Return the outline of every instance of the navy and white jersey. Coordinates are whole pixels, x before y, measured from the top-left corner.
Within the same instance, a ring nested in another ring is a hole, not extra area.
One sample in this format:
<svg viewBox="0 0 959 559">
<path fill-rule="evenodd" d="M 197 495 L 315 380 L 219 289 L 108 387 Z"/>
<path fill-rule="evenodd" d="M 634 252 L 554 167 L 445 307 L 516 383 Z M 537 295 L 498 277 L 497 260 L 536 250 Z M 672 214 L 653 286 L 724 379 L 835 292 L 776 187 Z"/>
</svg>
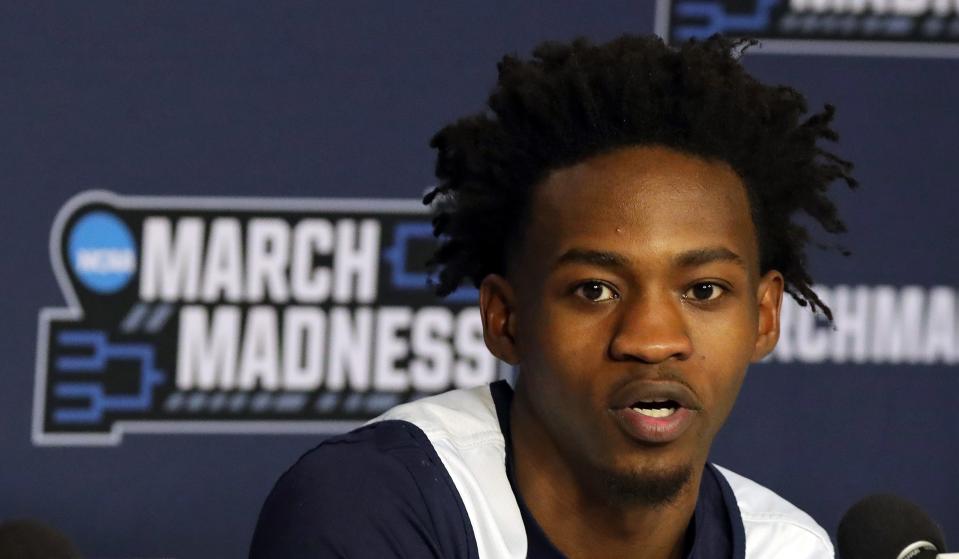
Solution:
<svg viewBox="0 0 959 559">
<path fill-rule="evenodd" d="M 558 559 L 564 557 L 553 545 L 528 510 L 513 481 L 508 425 L 512 389 L 503 380 L 488 386 L 450 392 L 398 406 L 358 430 L 328 439 L 305 455 L 279 479 L 261 510 L 250 552 L 251 559 L 340 557 L 355 559 L 397 557 L 409 558 L 532 559 Z M 835 557 L 827 533 L 806 514 L 763 486 L 718 466 L 706 464 L 697 504 L 686 538 L 686 559 L 823 559 Z"/>
</svg>

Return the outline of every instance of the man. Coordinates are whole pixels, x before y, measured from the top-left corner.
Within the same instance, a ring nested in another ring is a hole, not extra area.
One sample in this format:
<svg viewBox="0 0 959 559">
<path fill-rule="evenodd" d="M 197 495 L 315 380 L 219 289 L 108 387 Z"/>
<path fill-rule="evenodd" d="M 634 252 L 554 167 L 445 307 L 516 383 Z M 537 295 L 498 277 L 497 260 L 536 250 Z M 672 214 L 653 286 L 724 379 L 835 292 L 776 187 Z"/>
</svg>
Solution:
<svg viewBox="0 0 959 559">
<path fill-rule="evenodd" d="M 438 187 L 425 199 L 434 206 L 440 295 L 448 294 L 468 278 L 478 285 L 486 344 L 495 356 L 518 367 L 515 393 L 506 383 L 445 394 L 400 406 L 355 432 L 328 440 L 306 455 L 280 479 L 262 510 L 250 555 L 254 557 L 424 557 L 821 558 L 834 556 L 828 536 L 811 518 L 763 486 L 707 462 L 709 447 L 733 406 L 748 365 L 771 352 L 777 340 L 783 292 L 829 316 L 804 266 L 807 229 L 792 219 L 801 210 L 831 233 L 844 230 L 825 188 L 837 178 L 853 186 L 848 163 L 818 147 L 819 139 L 834 139 L 830 109 L 802 121 L 806 103 L 797 91 L 758 84 L 736 60 L 741 44 L 718 37 L 672 49 L 656 38 L 625 37 L 598 47 L 583 41 L 542 44 L 529 62 L 506 56 L 487 112 L 449 125 L 436 135 Z"/>
</svg>

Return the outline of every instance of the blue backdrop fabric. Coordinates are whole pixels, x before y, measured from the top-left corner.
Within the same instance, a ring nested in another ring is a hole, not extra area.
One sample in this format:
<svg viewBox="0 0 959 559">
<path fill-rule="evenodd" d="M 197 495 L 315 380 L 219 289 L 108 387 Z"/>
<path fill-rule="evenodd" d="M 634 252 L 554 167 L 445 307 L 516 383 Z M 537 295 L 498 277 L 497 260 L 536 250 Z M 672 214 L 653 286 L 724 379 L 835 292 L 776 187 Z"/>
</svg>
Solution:
<svg viewBox="0 0 959 559">
<path fill-rule="evenodd" d="M 433 152 L 426 145 L 433 132 L 457 117 L 480 110 L 495 77 L 495 62 L 505 53 L 527 53 L 540 41 L 586 36 L 596 40 L 654 31 L 654 2 L 376 2 L 365 0 L 336 3 L 288 2 L 49 2 L 9 3 L 0 7 L 0 173 L 3 191 L 3 363 L 0 367 L 0 519 L 32 516 L 60 528 L 90 557 L 244 557 L 260 505 L 279 474 L 324 435 L 320 432 L 293 434 L 128 434 L 114 446 L 36 446 L 31 439 L 39 310 L 66 303 L 47 256 L 51 227 L 58 210 L 79 191 L 104 188 L 122 195 L 413 199 L 432 183 Z M 854 256 L 812 253 L 813 274 L 833 299 L 863 300 L 874 311 L 859 334 L 842 335 L 793 315 L 777 356 L 751 369 L 737 406 L 714 448 L 712 460 L 776 489 L 834 533 L 841 515 L 857 498 L 876 491 L 895 491 L 921 504 L 959 543 L 959 420 L 959 342 L 937 352 L 922 344 L 936 292 L 940 324 L 955 328 L 959 239 L 956 153 L 959 145 L 959 58 L 747 54 L 745 65 L 765 82 L 789 84 L 806 93 L 812 108 L 829 101 L 838 107 L 839 151 L 855 162 L 862 190 L 838 195 L 850 232 L 842 239 Z M 883 330 L 875 322 L 915 323 L 921 334 Z M 909 293 L 918 293 L 917 317 L 910 318 Z M 838 331 L 857 321 L 852 305 Z"/>
</svg>

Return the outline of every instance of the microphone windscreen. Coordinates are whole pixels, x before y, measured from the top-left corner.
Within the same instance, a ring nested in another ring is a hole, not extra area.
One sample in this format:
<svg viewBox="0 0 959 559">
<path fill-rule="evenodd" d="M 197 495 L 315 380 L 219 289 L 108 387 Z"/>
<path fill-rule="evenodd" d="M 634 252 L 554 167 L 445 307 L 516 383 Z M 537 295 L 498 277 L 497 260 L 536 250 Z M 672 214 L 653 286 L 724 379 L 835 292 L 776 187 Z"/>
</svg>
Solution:
<svg viewBox="0 0 959 559">
<path fill-rule="evenodd" d="M 837 533 L 838 547 L 841 559 L 896 559 L 904 548 L 918 541 L 924 540 L 934 544 L 939 552 L 946 551 L 944 537 L 940 529 L 925 512 L 916 505 L 900 497 L 890 494 L 876 494 L 864 498 L 850 508 L 840 522 Z"/>
<path fill-rule="evenodd" d="M 39 521 L 28 519 L 19 519 L 0 522 L 0 558 L 33 559 L 79 559 L 81 555 L 68 538 L 57 530 Z"/>
</svg>

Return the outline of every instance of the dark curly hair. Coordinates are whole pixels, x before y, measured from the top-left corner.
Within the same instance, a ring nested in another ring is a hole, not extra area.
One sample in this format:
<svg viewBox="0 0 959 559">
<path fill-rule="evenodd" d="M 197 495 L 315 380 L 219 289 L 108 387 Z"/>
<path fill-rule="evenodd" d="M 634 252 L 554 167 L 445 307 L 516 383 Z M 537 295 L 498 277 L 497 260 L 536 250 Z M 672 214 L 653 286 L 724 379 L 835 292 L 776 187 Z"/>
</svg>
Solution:
<svg viewBox="0 0 959 559">
<path fill-rule="evenodd" d="M 430 145 L 438 150 L 436 174 L 441 183 L 424 197 L 424 204 L 432 204 L 434 233 L 442 241 L 429 264 L 439 272 L 434 286 L 438 295 L 449 295 L 468 277 L 477 286 L 489 273 L 505 273 L 510 248 L 522 233 L 533 187 L 552 171 L 624 146 L 660 145 L 705 158 L 726 161 L 739 175 L 746 186 L 759 242 L 761 272 L 777 269 L 784 275 L 786 290 L 800 305 L 822 310 L 831 321 L 831 312 L 811 288 L 812 280 L 806 268 L 806 248 L 810 241 L 809 229 L 793 220 L 801 209 L 831 234 L 846 231 L 826 190 L 837 178 L 855 188 L 851 163 L 819 147 L 819 139 L 837 140 L 832 126 L 833 106 L 802 120 L 807 110 L 805 98 L 791 87 L 762 85 L 745 72 L 738 59 L 755 40 L 731 40 L 718 35 L 672 48 L 657 37 L 624 36 L 601 46 L 580 38 L 570 43 L 546 42 L 535 49 L 531 61 L 507 55 L 498 65 L 499 79 L 487 102 L 488 110 L 447 125 L 432 138 Z"/>
</svg>

